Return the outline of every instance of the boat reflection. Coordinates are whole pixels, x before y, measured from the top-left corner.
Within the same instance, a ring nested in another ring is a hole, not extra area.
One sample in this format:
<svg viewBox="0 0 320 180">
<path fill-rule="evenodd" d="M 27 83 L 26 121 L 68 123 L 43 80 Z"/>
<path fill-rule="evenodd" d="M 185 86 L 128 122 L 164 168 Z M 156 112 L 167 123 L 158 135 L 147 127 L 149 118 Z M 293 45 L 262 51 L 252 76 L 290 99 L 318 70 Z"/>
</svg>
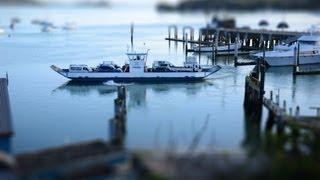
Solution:
<svg viewBox="0 0 320 180">
<path fill-rule="evenodd" d="M 203 82 L 193 83 L 171 83 L 163 84 L 165 83 L 157 84 L 131 84 L 127 85 L 128 97 L 128 107 L 132 107 L 145 106 L 146 102 L 147 93 L 148 91 L 159 94 L 170 93 L 168 92 L 175 91 L 183 92 L 189 96 L 193 96 L 200 92 L 202 88 L 209 86 L 213 86 L 214 85 L 212 81 L 208 80 Z M 82 96 L 86 96 L 96 92 L 100 95 L 106 96 L 109 95 L 114 95 L 117 91 L 117 86 L 121 84 L 114 84 L 110 85 L 101 83 L 85 83 L 85 84 L 77 82 L 70 81 L 62 85 L 52 91 L 54 93 L 61 91 L 66 91 L 73 95 Z"/>
</svg>

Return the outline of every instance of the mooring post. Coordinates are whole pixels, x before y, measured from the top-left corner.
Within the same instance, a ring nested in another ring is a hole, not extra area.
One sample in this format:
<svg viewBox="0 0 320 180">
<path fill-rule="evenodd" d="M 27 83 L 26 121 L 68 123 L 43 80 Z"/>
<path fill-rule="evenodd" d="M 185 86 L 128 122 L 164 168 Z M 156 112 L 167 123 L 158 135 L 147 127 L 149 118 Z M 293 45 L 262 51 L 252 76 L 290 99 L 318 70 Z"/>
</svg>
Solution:
<svg viewBox="0 0 320 180">
<path fill-rule="evenodd" d="M 293 75 L 296 75 L 297 71 L 297 47 L 294 47 L 294 60 L 293 71 Z"/>
<path fill-rule="evenodd" d="M 188 51 L 188 39 L 186 39 L 185 44 L 185 63 L 187 61 Z M 186 36 L 188 35 L 187 33 Z"/>
<path fill-rule="evenodd" d="M 296 108 L 295 116 L 298 117 L 300 114 L 300 107 L 298 105 Z"/>
<path fill-rule="evenodd" d="M 118 97 L 114 100 L 114 118 L 110 119 L 110 139 L 112 144 L 116 146 L 120 146 L 120 148 L 123 144 L 124 139 L 126 131 L 126 117 L 127 119 L 126 112 L 127 114 L 126 107 L 126 90 L 125 86 L 119 86 L 117 87 L 118 93 L 117 92 Z"/>
<path fill-rule="evenodd" d="M 213 40 L 212 43 L 212 61 L 214 64 L 216 56 L 215 55 L 215 45 Z"/>
<path fill-rule="evenodd" d="M 247 43 L 248 39 L 248 33 L 245 33 L 244 36 L 243 42 L 243 46 L 247 46 L 248 42 Z"/>
<path fill-rule="evenodd" d="M 117 87 L 118 93 L 118 98 L 124 101 L 125 103 L 126 101 L 126 90 L 125 86 L 122 85 Z"/>
<path fill-rule="evenodd" d="M 230 46 L 231 40 L 230 33 L 228 33 L 228 58 L 229 60 L 230 52 Z"/>
<path fill-rule="evenodd" d="M 9 96 L 8 87 L 8 78 L 0 78 L 0 137 L 9 137 L 13 134 L 12 123 L 12 116 L 11 112 Z"/>
<path fill-rule="evenodd" d="M 238 45 L 240 36 L 238 32 L 236 38 L 235 42 L 235 46 L 234 61 L 234 66 L 236 67 L 238 64 Z"/>
<path fill-rule="evenodd" d="M 286 100 L 284 100 L 283 103 L 283 107 L 285 114 L 286 112 Z"/>
<path fill-rule="evenodd" d="M 193 42 L 194 38 L 194 30 L 195 29 L 191 28 L 191 39 Z"/>
<path fill-rule="evenodd" d="M 174 37 L 176 41 L 178 38 L 178 29 L 176 25 L 170 25 L 169 27 L 168 25 L 168 30 L 169 40 L 171 40 L 171 31 L 173 28 L 174 32 Z"/>
<path fill-rule="evenodd" d="M 260 76 L 261 62 L 262 61 L 259 57 L 257 60 L 256 70 L 255 77 L 255 78 L 259 80 L 260 82 Z"/>
<path fill-rule="evenodd" d="M 133 45 L 134 47 L 133 42 L 134 44 L 133 39 L 134 29 L 134 25 L 135 24 L 131 23 L 130 31 L 131 37 L 131 51 L 133 51 Z"/>
<path fill-rule="evenodd" d="M 215 48 L 214 54 L 215 58 L 213 59 L 216 59 L 216 56 L 218 52 L 218 46 L 220 33 L 218 29 L 216 32 L 215 39 L 214 49 Z"/>
<path fill-rule="evenodd" d="M 269 34 L 268 41 L 268 49 L 271 49 L 272 47 L 272 34 Z"/>
<path fill-rule="evenodd" d="M 265 79 L 265 75 L 266 67 L 264 61 L 258 66 L 262 66 L 260 68 L 260 74 L 261 72 L 260 79 L 260 98 L 259 96 L 260 100 L 261 105 L 263 102 L 264 91 Z"/>
<path fill-rule="evenodd" d="M 297 73 L 299 71 L 300 61 L 300 44 L 298 41 L 297 55 Z"/>
<path fill-rule="evenodd" d="M 280 89 L 278 89 L 278 94 L 276 96 L 276 103 L 279 107 L 280 103 Z"/>
<path fill-rule="evenodd" d="M 259 45 L 259 47 L 262 47 L 264 42 L 264 39 L 263 34 L 260 34 Z"/>
</svg>

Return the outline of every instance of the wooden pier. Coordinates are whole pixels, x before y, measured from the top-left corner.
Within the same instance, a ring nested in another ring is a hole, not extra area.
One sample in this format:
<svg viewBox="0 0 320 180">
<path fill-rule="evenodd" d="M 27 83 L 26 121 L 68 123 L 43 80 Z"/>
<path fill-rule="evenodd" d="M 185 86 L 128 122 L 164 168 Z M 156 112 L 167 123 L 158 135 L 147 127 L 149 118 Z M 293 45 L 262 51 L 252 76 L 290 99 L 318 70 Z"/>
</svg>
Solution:
<svg viewBox="0 0 320 180">
<path fill-rule="evenodd" d="M 189 36 L 185 33 L 187 28 L 183 27 L 183 33 L 182 37 L 178 37 L 178 27 L 174 25 L 168 26 L 168 37 L 164 39 L 169 41 L 184 42 L 188 41 L 188 43 L 193 44 L 205 45 L 212 44 L 216 46 L 220 43 L 229 44 L 237 42 L 241 42 L 242 46 L 241 50 L 249 51 L 254 50 L 260 50 L 263 48 L 263 44 L 265 41 L 267 49 L 271 49 L 277 44 L 284 42 L 292 42 L 296 40 L 301 36 L 307 34 L 307 32 L 287 31 L 280 31 L 261 29 L 256 29 L 236 28 L 232 29 L 224 28 L 216 28 L 204 27 L 199 30 L 199 36 L 197 40 L 194 37 L 194 32 L 193 28 L 188 27 L 189 32 Z M 174 35 L 171 34 L 173 28 Z"/>
<path fill-rule="evenodd" d="M 253 71 L 246 78 L 245 84 L 245 88 L 244 105 L 246 112 L 257 113 L 261 113 L 263 107 L 269 110 L 269 115 L 267 125 L 267 129 L 272 129 L 273 125 L 276 124 L 278 132 L 283 132 L 285 125 L 292 127 L 298 127 L 310 130 L 320 135 L 320 108 L 316 107 L 311 108 L 317 111 L 317 116 L 308 116 L 300 115 L 300 106 L 296 106 L 294 115 L 292 107 L 287 110 L 287 104 L 285 100 L 283 102 L 281 107 L 280 100 L 280 92 L 276 95 L 274 100 L 273 94 L 272 90 L 270 93 L 270 97 L 268 98 L 264 96 L 265 92 L 264 90 L 265 78 L 265 70 L 266 66 L 263 60 L 259 60 Z"/>
</svg>

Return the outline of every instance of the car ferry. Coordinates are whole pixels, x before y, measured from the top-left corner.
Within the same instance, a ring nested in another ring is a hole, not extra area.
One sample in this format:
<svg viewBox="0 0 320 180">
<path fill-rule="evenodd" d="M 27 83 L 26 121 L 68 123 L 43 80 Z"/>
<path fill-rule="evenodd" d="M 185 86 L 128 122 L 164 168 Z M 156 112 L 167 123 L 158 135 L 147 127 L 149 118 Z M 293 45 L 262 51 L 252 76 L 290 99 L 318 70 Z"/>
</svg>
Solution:
<svg viewBox="0 0 320 180">
<path fill-rule="evenodd" d="M 212 75 L 221 69 L 221 66 L 201 65 L 199 64 L 194 57 L 188 57 L 182 66 L 176 66 L 171 63 L 167 61 L 154 61 L 152 67 L 147 67 L 146 64 L 148 55 L 148 51 L 143 53 L 131 52 L 127 53 L 129 63 L 127 63 L 121 67 L 115 64 L 111 61 L 106 61 L 96 67 L 89 67 L 86 65 L 81 64 L 79 65 L 70 65 L 68 69 L 61 69 L 56 66 L 52 65 L 51 67 L 53 70 L 61 75 L 74 81 L 95 81 L 104 82 L 109 81 L 120 82 L 189 82 L 200 81 L 210 77 Z"/>
</svg>

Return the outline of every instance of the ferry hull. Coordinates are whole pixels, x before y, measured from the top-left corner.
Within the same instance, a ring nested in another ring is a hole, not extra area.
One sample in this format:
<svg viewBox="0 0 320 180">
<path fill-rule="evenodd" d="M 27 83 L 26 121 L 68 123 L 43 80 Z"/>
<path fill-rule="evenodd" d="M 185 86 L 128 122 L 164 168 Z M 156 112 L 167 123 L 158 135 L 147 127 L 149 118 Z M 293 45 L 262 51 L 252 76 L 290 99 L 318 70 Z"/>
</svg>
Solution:
<svg viewBox="0 0 320 180">
<path fill-rule="evenodd" d="M 287 57 L 265 57 L 265 59 L 269 66 L 293 66 L 295 63 L 295 58 L 293 56 Z M 320 55 L 316 55 L 312 56 L 300 56 L 299 63 L 300 65 L 311 64 L 316 64 L 320 63 Z"/>
<path fill-rule="evenodd" d="M 184 77 L 167 78 L 165 77 L 151 77 L 147 78 L 68 78 L 75 82 L 100 82 L 113 81 L 117 83 L 134 83 L 132 82 L 141 83 L 158 83 L 177 82 L 198 82 L 203 81 L 206 79 L 202 77 L 188 77 L 190 78 Z"/>
<path fill-rule="evenodd" d="M 221 67 L 217 66 L 207 71 L 193 72 L 156 72 L 134 73 L 130 73 L 116 72 L 118 73 L 110 72 L 92 72 L 72 73 L 59 68 L 55 66 L 51 66 L 52 69 L 61 75 L 73 81 L 88 82 L 103 82 L 107 81 L 122 82 L 153 82 L 157 83 L 162 82 L 193 82 L 202 81 L 221 69 Z"/>
</svg>

